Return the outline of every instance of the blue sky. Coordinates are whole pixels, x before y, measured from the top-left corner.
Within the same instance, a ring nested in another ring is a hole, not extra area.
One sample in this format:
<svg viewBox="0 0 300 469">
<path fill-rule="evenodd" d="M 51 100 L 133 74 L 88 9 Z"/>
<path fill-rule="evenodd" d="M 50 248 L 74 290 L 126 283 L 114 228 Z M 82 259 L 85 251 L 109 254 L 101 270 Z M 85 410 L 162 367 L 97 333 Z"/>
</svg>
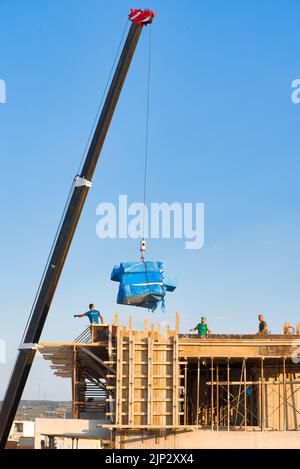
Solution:
<svg viewBox="0 0 300 469">
<path fill-rule="evenodd" d="M 118 310 L 122 323 L 132 314 L 135 327 L 140 327 L 144 318 L 174 324 L 176 310 L 181 313 L 181 331 L 188 331 L 204 312 L 214 332 L 256 332 L 257 313 L 264 312 L 271 331 L 280 333 L 285 319 L 295 325 L 300 319 L 299 277 L 299 138 L 300 106 L 291 102 L 291 81 L 300 77 L 298 53 L 300 4 L 296 1 L 200 1 L 166 0 L 149 4 L 158 14 L 152 29 L 152 60 L 148 200 L 158 202 L 205 202 L 205 245 L 198 251 L 185 250 L 183 240 L 153 240 L 148 242 L 148 258 L 164 260 L 168 272 L 178 278 L 178 289 L 167 297 L 167 313 L 145 314 L 145 310 L 115 305 L 117 285 L 109 280 L 113 264 L 137 259 L 139 246 L 135 240 L 99 240 L 96 235 L 96 207 L 101 202 L 117 202 L 119 194 L 127 194 L 129 202 L 142 201 L 148 30 L 143 31 L 94 178 L 94 183 L 81 218 L 41 340 L 46 341 L 70 341 L 83 330 L 86 320 L 73 320 L 73 315 L 82 311 L 91 300 L 102 310 L 108 322 Z M 0 29 L 0 78 L 6 81 L 8 103 L 0 104 L 1 204 L 1 318 L 0 338 L 7 344 L 7 364 L 0 364 L 0 396 L 3 395 L 21 337 L 72 179 L 75 174 L 123 31 L 130 6 L 140 6 L 127 1 L 69 0 L 36 1 L 1 0 Z M 49 399 L 70 399 L 70 381 L 52 377 L 48 363 L 37 356 L 23 398 L 45 397 Z"/>
</svg>

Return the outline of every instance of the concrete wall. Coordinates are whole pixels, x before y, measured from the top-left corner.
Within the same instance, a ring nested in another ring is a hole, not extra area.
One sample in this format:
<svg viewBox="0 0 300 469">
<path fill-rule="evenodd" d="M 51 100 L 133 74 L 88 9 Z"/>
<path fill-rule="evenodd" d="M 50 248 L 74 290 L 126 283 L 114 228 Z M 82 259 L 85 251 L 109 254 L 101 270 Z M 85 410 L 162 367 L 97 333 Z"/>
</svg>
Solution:
<svg viewBox="0 0 300 469">
<path fill-rule="evenodd" d="M 296 431 L 283 431 L 279 432 L 257 431 L 233 431 L 229 432 L 223 431 L 215 432 L 208 430 L 194 431 L 159 436 L 154 433 L 147 435 L 145 431 L 143 438 L 139 433 L 128 435 L 118 435 L 116 438 L 116 448 L 121 448 L 168 449 L 259 449 L 300 449 L 300 432 Z"/>
<path fill-rule="evenodd" d="M 95 437 L 94 439 L 81 439 L 78 444 L 78 448 L 92 448 L 97 449 L 101 448 L 101 439 L 109 440 L 109 433 L 106 429 L 97 428 L 96 425 L 101 423 L 103 424 L 108 422 L 104 420 L 93 420 L 71 419 L 49 419 L 37 418 L 35 422 L 35 441 L 34 445 L 35 449 L 41 449 L 41 440 L 44 439 L 44 434 L 59 434 L 64 436 L 62 437 L 56 437 L 57 447 L 61 449 L 67 449 L 72 447 L 72 440 L 68 438 L 68 434 L 81 434 L 86 437 L 90 438 Z M 74 443 L 75 448 L 76 443 Z"/>
<path fill-rule="evenodd" d="M 29 437 L 33 438 L 34 437 L 35 429 L 35 422 L 31 421 L 27 421 L 15 420 L 12 425 L 11 430 L 9 436 L 9 440 L 14 440 L 18 441 L 20 437 Z M 21 425 L 22 427 L 22 431 L 18 432 L 18 426 Z"/>
<path fill-rule="evenodd" d="M 20 437 L 19 442 L 19 447 L 22 448 L 26 449 L 27 448 L 33 449 L 34 447 L 34 437 Z"/>
</svg>

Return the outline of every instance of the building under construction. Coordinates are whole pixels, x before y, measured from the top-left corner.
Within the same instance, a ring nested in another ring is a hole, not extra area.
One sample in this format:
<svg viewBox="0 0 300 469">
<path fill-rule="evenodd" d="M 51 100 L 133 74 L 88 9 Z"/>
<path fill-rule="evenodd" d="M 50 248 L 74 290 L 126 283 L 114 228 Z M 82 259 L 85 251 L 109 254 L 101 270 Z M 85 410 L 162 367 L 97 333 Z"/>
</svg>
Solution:
<svg viewBox="0 0 300 469">
<path fill-rule="evenodd" d="M 131 318 L 128 327 L 119 325 L 117 315 L 113 324 L 92 325 L 72 343 L 40 343 L 40 339 L 81 214 L 90 189 L 99 157 L 142 31 L 146 27 L 150 28 L 156 13 L 150 9 L 144 10 L 131 8 L 128 18 L 131 24 L 125 40 L 126 25 L 107 83 L 107 93 L 96 119 L 78 171 L 72 185 L 22 339 L 0 411 L 0 449 L 5 447 L 13 422 L 37 349 L 50 361 L 56 375 L 70 379 L 72 384 L 72 420 L 37 421 L 35 433 L 47 439 L 50 447 L 55 446 L 55 438 L 68 438 L 72 440 L 87 439 L 101 440 L 101 447 L 124 448 L 142 447 L 149 448 L 248 447 L 299 447 L 300 379 L 300 367 L 297 357 L 300 344 L 300 328 L 297 334 L 267 335 L 210 335 L 206 337 L 179 333 L 179 318 L 177 314 L 175 328 L 162 330 L 159 324 L 155 327 L 145 322 L 144 330 L 134 330 Z M 145 239 L 141 245 L 141 261 L 147 281 L 127 282 L 126 294 L 118 296 L 117 303 L 136 305 L 151 309 L 164 300 L 165 292 L 176 288 L 164 275 L 161 263 L 156 263 L 156 277 L 149 280 L 148 261 L 144 261 Z M 149 34 L 147 77 L 144 194 L 146 199 L 151 42 Z M 113 280 L 122 281 L 119 271 Z"/>
<path fill-rule="evenodd" d="M 223 335 L 213 334 L 206 337 L 179 333 L 179 316 L 177 313 L 175 328 L 150 325 L 145 321 L 144 330 L 134 330 L 131 318 L 128 327 L 119 325 L 117 314 L 113 324 L 91 325 L 72 343 L 39 343 L 38 348 L 46 360 L 51 360 L 55 375 L 70 379 L 72 384 L 73 419 L 88 419 L 100 428 L 108 446 L 115 448 L 262 447 L 300 447 L 300 383 L 300 366 L 299 362 L 300 334 L 295 334 L 245 335 L 235 334 Z"/>
</svg>

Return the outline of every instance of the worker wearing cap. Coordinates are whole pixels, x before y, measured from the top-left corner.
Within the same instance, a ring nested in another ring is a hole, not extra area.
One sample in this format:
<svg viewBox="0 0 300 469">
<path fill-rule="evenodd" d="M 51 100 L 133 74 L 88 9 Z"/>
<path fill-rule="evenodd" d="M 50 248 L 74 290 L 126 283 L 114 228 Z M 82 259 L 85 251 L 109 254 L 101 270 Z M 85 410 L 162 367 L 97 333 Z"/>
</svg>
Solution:
<svg viewBox="0 0 300 469">
<path fill-rule="evenodd" d="M 103 317 L 99 311 L 95 309 L 94 304 L 90 304 L 89 306 L 89 310 L 86 312 L 82 314 L 76 315 L 74 315 L 74 318 L 78 317 L 82 318 L 83 317 L 88 317 L 91 324 L 99 324 L 99 318 L 101 322 L 102 325 L 104 322 Z"/>
<path fill-rule="evenodd" d="M 199 335 L 203 336 L 207 336 L 210 332 L 211 334 L 211 330 L 208 326 L 206 322 L 206 317 L 202 316 L 204 317 L 201 317 L 201 322 L 197 324 L 194 328 L 190 329 L 190 331 L 195 331 L 197 330 Z"/>
</svg>

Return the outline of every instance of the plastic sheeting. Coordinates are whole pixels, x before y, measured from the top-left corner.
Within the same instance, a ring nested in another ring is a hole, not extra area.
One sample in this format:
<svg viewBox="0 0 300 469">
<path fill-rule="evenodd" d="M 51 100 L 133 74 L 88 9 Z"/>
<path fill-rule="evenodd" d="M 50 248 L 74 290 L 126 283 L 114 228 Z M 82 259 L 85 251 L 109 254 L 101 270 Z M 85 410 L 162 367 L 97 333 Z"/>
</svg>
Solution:
<svg viewBox="0 0 300 469">
<path fill-rule="evenodd" d="M 158 261 L 135 262 L 124 262 L 114 268 L 111 275 L 111 280 L 115 281 L 120 283 L 117 299 L 117 304 L 129 305 L 147 308 L 154 311 L 157 307 L 160 302 L 164 311 L 165 303 L 165 296 L 167 291 L 171 292 L 175 290 L 176 286 L 175 282 L 164 274 L 164 266 L 162 262 Z"/>
</svg>

